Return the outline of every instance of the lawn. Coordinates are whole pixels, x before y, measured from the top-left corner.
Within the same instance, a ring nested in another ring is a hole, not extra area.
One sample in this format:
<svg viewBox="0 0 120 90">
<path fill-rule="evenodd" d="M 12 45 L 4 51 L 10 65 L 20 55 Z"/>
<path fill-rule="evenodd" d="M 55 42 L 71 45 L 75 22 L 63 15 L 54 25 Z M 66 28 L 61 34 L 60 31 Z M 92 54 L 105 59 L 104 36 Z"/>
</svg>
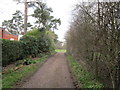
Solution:
<svg viewBox="0 0 120 90">
<path fill-rule="evenodd" d="M 64 49 L 57 49 L 54 51 L 59 52 L 64 52 L 65 54 L 66 50 Z"/>
</svg>

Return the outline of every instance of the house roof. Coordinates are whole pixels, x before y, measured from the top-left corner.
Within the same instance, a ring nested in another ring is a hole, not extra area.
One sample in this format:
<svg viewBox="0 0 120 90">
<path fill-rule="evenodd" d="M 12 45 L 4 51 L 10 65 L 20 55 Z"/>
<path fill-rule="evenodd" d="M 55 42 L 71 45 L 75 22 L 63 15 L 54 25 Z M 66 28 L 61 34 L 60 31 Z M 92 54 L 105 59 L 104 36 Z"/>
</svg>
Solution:
<svg viewBox="0 0 120 90">
<path fill-rule="evenodd" d="M 0 27 L 0 31 L 4 30 L 4 31 L 6 34 L 12 34 L 12 35 L 16 35 L 16 34 L 13 34 L 9 32 L 5 28 Z M 18 36 L 18 35 L 17 35 Z"/>
</svg>

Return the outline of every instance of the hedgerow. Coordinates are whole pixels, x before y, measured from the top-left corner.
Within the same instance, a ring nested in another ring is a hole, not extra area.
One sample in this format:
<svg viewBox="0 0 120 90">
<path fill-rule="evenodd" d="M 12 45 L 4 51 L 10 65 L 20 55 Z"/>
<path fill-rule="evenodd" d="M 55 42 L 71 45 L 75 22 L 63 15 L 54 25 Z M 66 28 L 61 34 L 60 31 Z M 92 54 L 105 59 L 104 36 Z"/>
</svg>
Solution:
<svg viewBox="0 0 120 90">
<path fill-rule="evenodd" d="M 23 56 L 23 52 L 22 54 L 23 50 L 22 46 L 23 46 L 21 42 L 17 41 L 13 41 L 2 39 L 2 65 L 4 66 L 12 62 L 14 62 L 18 59 L 21 59 Z"/>
<path fill-rule="evenodd" d="M 36 57 L 38 54 L 43 53 L 47 53 L 52 51 L 53 49 L 54 51 L 54 47 L 53 47 L 50 39 L 52 39 L 47 36 L 47 35 L 43 33 L 44 34 L 36 37 L 32 35 L 27 35 L 27 34 L 22 37 L 20 41 L 13 41 L 2 39 L 2 65 L 5 66 L 11 63 L 24 58 L 32 57 Z"/>
</svg>

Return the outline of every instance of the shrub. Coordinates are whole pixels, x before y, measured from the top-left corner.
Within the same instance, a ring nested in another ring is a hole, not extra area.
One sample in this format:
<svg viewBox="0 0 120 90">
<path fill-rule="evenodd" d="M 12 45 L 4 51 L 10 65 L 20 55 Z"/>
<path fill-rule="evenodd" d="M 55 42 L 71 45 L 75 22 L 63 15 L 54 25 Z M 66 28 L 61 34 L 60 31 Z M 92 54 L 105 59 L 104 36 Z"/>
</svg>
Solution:
<svg viewBox="0 0 120 90">
<path fill-rule="evenodd" d="M 52 46 L 49 36 L 48 38 L 46 34 L 45 36 L 44 32 L 43 34 L 38 37 L 39 36 L 35 37 L 32 35 L 33 36 L 27 35 L 23 36 L 21 39 L 22 42 L 23 40 L 24 44 L 24 48 L 23 46 L 24 50 L 24 55 L 26 56 L 30 56 L 31 54 L 32 57 L 36 57 L 35 56 L 39 54 L 37 53 L 45 53 L 50 51 L 51 49 L 52 51 Z"/>
<path fill-rule="evenodd" d="M 26 35 L 22 37 L 21 41 L 23 42 L 23 46 L 24 52 L 23 52 L 25 57 L 32 56 L 32 57 L 36 57 L 36 56 L 38 53 L 38 43 L 37 39 L 31 36 L 28 36 Z"/>
<path fill-rule="evenodd" d="M 28 34 L 25 35 L 31 36 L 36 38 L 43 35 L 44 33 L 45 32 L 41 32 L 37 29 L 34 29 L 32 30 L 26 33 Z"/>
<path fill-rule="evenodd" d="M 44 53 L 49 52 L 51 47 L 51 43 L 49 38 L 45 36 L 41 36 L 39 37 L 38 38 L 38 43 L 39 53 L 44 52 Z"/>
<path fill-rule="evenodd" d="M 32 30 L 26 33 L 28 34 L 25 35 L 30 36 L 31 36 L 37 39 L 38 40 L 39 48 L 39 52 L 43 52 L 52 51 L 54 50 L 56 39 L 57 41 L 57 36 L 54 32 L 50 31 L 41 32 L 41 31 L 37 29 L 34 29 Z M 43 47 L 44 47 L 44 48 L 43 49 Z"/>
<path fill-rule="evenodd" d="M 25 58 L 27 59 L 24 59 L 24 63 L 25 65 L 34 64 L 36 63 L 36 61 L 29 58 Z"/>
<path fill-rule="evenodd" d="M 2 65 L 4 66 L 12 62 L 14 62 L 19 59 L 22 59 L 23 55 L 22 51 L 23 53 L 22 43 L 18 41 L 13 41 L 2 39 Z"/>
</svg>

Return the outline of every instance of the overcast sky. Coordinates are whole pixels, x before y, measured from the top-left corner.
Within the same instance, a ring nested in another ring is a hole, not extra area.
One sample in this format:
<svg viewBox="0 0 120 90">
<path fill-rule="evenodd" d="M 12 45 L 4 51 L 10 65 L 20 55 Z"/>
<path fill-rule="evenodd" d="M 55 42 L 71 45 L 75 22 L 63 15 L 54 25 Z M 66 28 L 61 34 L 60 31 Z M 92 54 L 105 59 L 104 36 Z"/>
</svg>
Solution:
<svg viewBox="0 0 120 90">
<path fill-rule="evenodd" d="M 51 7 L 53 10 L 54 11 L 52 15 L 56 17 L 54 18 L 60 18 L 62 23 L 60 27 L 59 26 L 58 30 L 55 31 L 58 36 L 60 41 L 64 41 L 64 37 L 65 33 L 68 29 L 70 20 L 71 20 L 71 12 L 73 9 L 75 5 L 78 1 L 81 1 L 79 0 L 44 0 L 47 4 L 47 6 Z M 12 1 L 14 0 L 0 0 L 0 26 L 3 20 L 5 20 L 11 19 L 13 13 L 17 10 L 22 10 L 20 11 L 24 12 L 24 4 L 15 4 L 17 3 Z M 29 18 L 29 21 L 31 21 L 33 20 Z M 30 13 L 30 9 L 28 12 Z"/>
</svg>

